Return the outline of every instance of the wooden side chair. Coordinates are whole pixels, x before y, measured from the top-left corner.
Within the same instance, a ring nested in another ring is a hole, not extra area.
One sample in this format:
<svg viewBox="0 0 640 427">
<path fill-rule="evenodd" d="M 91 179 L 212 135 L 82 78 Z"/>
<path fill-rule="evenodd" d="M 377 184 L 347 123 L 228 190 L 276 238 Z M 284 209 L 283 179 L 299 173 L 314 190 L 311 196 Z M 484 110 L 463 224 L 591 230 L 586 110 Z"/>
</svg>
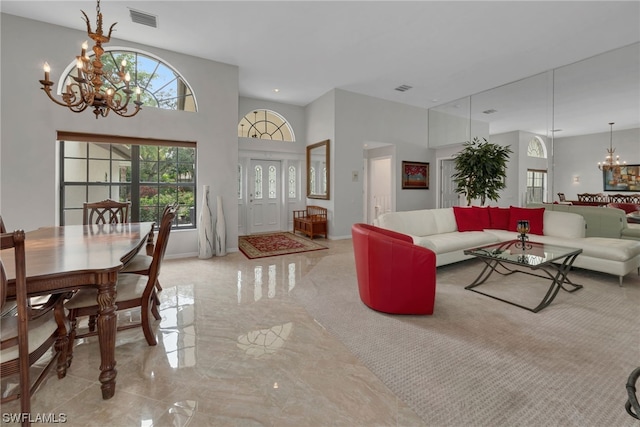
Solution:
<svg viewBox="0 0 640 427">
<path fill-rule="evenodd" d="M 147 254 L 138 254 L 126 265 L 122 271 L 124 273 L 138 274 L 148 276 L 153 259 L 154 245 L 153 239 L 154 239 L 153 229 L 147 242 Z M 161 222 L 168 213 L 170 211 L 178 208 L 178 204 L 174 203 L 165 207 L 161 217 Z M 156 290 L 161 291 L 162 287 L 157 279 L 156 284 Z"/>
<path fill-rule="evenodd" d="M 94 224 L 101 224 L 124 223 L 129 222 L 129 211 L 131 202 L 120 202 L 109 199 L 98 202 L 85 202 L 83 205 L 83 225 Z"/>
<path fill-rule="evenodd" d="M 177 206 L 173 205 L 163 215 L 148 275 L 120 273 L 118 277 L 116 304 L 118 311 L 141 307 L 141 324 L 119 326 L 118 330 L 141 326 L 148 344 L 152 346 L 157 344 L 157 340 L 151 326 L 150 313 L 157 321 L 161 318 L 156 305 L 157 297 L 155 287 L 165 253 L 172 225 L 176 214 Z M 83 334 L 77 334 L 77 318 L 83 316 L 97 316 L 98 311 L 97 298 L 97 293 L 95 289 L 80 289 L 64 306 L 69 312 L 69 318 L 71 322 L 70 348 L 74 339 L 97 334 L 93 330 Z"/>
<path fill-rule="evenodd" d="M 57 365 L 58 378 L 66 377 L 69 324 L 64 312 L 63 303 L 65 295 L 56 295 L 49 299 L 48 307 L 40 307 L 36 310 L 32 310 L 27 296 L 25 244 L 25 234 L 21 229 L 14 232 L 0 235 L 0 249 L 14 249 L 12 255 L 0 260 L 0 303 L 4 309 L 7 302 L 7 294 L 8 282 L 4 262 L 12 262 L 15 266 L 15 285 L 17 314 L 14 310 L 4 314 L 0 322 L 0 377 L 4 378 L 15 374 L 19 375 L 19 387 L 11 394 L 2 396 L 1 404 L 20 398 L 21 413 L 30 413 L 31 398 L 54 365 Z M 29 368 L 53 347 L 53 355 L 32 385 Z M 31 425 L 27 418 L 21 425 Z"/>
<path fill-rule="evenodd" d="M 6 227 L 4 223 L 1 214 L 0 216 L 0 233 L 6 233 Z"/>
</svg>

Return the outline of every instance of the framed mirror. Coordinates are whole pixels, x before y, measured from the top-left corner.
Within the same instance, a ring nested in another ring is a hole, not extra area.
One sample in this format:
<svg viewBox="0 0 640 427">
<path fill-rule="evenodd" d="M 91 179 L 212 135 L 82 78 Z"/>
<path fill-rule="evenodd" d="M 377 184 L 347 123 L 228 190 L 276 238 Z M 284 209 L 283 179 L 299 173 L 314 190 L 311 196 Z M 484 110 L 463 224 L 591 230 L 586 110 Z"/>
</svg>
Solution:
<svg viewBox="0 0 640 427">
<path fill-rule="evenodd" d="M 307 179 L 307 198 L 330 200 L 330 141 L 326 140 L 307 146 L 306 149 Z"/>
</svg>

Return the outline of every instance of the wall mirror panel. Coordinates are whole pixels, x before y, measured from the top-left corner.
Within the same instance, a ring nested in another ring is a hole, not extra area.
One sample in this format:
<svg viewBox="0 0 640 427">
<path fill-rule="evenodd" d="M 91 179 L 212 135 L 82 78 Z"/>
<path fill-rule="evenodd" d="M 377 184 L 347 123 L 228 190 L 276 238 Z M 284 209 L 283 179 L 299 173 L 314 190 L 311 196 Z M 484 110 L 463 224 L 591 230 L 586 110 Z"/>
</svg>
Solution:
<svg viewBox="0 0 640 427">
<path fill-rule="evenodd" d="M 463 124 L 464 115 L 459 115 L 459 120 L 452 120 L 452 105 L 461 103 L 455 101 L 429 110 L 429 147 L 434 148 L 455 145 L 478 136 L 502 144 L 515 142 L 521 151 L 513 156 L 518 156 L 518 176 L 507 184 L 513 199 L 504 202 L 526 204 L 527 169 L 544 169 L 548 171 L 546 190 L 547 201 L 553 201 L 556 193 L 603 192 L 603 177 L 596 164 L 604 159 L 610 140 L 608 122 L 615 122 L 613 129 L 613 145 L 628 164 L 640 163 L 640 46 L 639 42 L 564 66 L 470 96 L 467 124 Z M 545 143 L 547 158 L 544 163 L 526 156 L 526 144 L 534 135 Z M 465 138 L 447 138 L 453 122 L 458 123 L 456 133 L 469 135 Z M 519 140 L 515 141 L 510 133 L 518 130 Z"/>
<path fill-rule="evenodd" d="M 428 139 L 429 147 L 433 148 L 455 144 L 462 143 L 470 140 L 470 113 L 471 97 L 466 97 L 429 109 L 428 112 Z"/>
<path fill-rule="evenodd" d="M 609 122 L 615 122 L 614 130 L 638 128 L 640 124 L 640 42 L 635 44 L 614 50 L 556 69 L 554 73 L 554 121 L 555 137 L 559 138 L 607 132 Z"/>
<path fill-rule="evenodd" d="M 550 130 L 552 103 L 551 88 L 552 72 L 545 72 L 482 92 L 471 96 L 471 136 L 489 139 L 493 135 L 516 131 L 528 132 L 546 137 Z"/>
<path fill-rule="evenodd" d="M 307 179 L 307 197 L 313 199 L 319 199 L 330 200 L 330 141 L 326 140 L 307 146 L 306 149 Z"/>
</svg>

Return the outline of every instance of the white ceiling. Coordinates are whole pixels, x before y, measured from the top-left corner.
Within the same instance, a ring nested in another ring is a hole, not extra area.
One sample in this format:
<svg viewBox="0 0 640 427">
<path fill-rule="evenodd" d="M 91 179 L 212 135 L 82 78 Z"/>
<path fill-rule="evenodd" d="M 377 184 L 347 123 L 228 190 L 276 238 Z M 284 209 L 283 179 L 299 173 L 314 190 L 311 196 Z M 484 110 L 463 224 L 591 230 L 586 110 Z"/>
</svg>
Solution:
<svg viewBox="0 0 640 427">
<path fill-rule="evenodd" d="M 332 89 L 337 88 L 421 107 L 429 108 L 620 47 L 640 41 L 640 1 L 491 1 L 338 1 L 118 1 L 102 0 L 101 7 L 106 27 L 118 21 L 113 37 L 239 66 L 239 95 L 304 106 Z M 13 1 L 1 0 L 0 11 L 84 31 L 86 27 L 79 11 L 83 9 L 94 23 L 95 1 Z M 129 8 L 158 16 L 158 29 L 131 22 Z M 413 87 L 401 93 L 393 89 L 404 84 Z M 607 132 L 606 122 L 600 127 Z"/>
</svg>

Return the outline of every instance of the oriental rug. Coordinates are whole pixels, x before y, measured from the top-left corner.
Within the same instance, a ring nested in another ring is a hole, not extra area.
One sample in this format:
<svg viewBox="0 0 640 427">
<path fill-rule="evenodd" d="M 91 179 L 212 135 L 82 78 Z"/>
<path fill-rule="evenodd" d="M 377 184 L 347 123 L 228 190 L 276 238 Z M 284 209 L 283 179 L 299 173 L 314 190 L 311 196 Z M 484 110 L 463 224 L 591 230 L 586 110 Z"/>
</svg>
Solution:
<svg viewBox="0 0 640 427">
<path fill-rule="evenodd" d="M 259 234 L 239 237 L 239 249 L 247 258 L 251 259 L 268 257 L 306 252 L 327 249 L 326 247 L 316 243 L 306 238 L 300 237 L 288 232 L 277 232 L 279 233 Z"/>
</svg>

